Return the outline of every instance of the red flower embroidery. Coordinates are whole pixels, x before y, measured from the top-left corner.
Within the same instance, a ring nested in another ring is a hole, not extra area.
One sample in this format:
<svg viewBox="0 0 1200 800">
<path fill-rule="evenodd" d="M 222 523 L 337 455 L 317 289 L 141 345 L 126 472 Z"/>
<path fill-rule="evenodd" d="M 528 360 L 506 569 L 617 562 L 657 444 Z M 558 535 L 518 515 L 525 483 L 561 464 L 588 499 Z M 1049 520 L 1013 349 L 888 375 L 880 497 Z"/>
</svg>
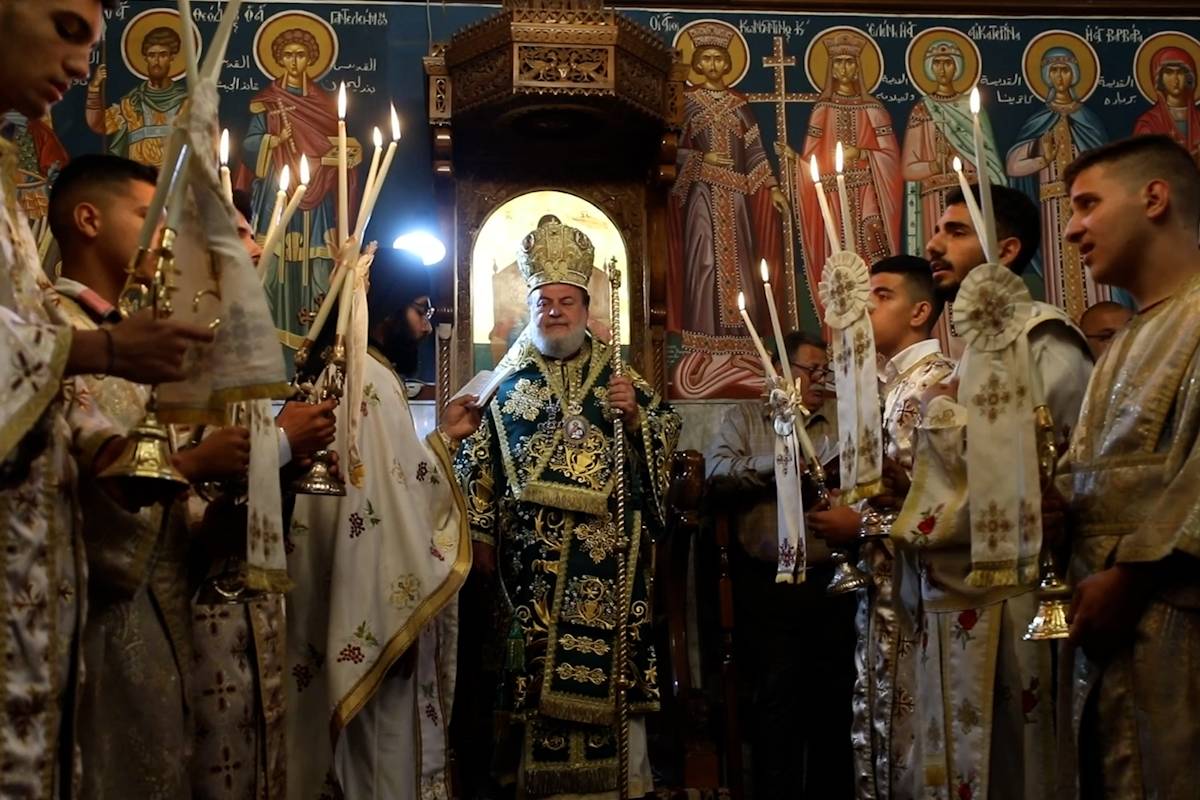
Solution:
<svg viewBox="0 0 1200 800">
<path fill-rule="evenodd" d="M 935 515 L 929 515 L 922 519 L 917 525 L 917 529 L 921 534 L 926 535 L 931 534 L 935 526 L 937 519 Z"/>
<path fill-rule="evenodd" d="M 973 791 L 970 785 L 964 782 L 959 785 L 956 791 L 956 795 L 959 800 L 972 800 L 973 796 Z"/>
<path fill-rule="evenodd" d="M 961 628 L 968 632 L 974 628 L 978 621 L 978 611 L 973 609 L 969 609 L 960 613 L 958 617 L 958 623 Z"/>
<path fill-rule="evenodd" d="M 436 546 L 431 544 L 430 549 L 430 554 L 436 558 L 440 561 L 445 561 L 445 556 L 441 552 Z"/>
</svg>

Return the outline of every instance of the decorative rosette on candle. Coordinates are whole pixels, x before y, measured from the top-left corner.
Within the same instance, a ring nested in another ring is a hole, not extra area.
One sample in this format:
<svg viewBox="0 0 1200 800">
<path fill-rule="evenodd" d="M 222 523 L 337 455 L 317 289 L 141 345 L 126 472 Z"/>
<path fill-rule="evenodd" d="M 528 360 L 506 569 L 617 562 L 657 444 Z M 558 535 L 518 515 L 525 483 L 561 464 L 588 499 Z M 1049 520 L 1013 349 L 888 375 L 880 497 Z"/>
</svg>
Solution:
<svg viewBox="0 0 1200 800">
<path fill-rule="evenodd" d="M 359 409 L 363 401 L 365 389 L 365 367 L 368 356 L 368 334 L 369 324 L 366 294 L 369 283 L 369 273 L 378 247 L 373 241 L 354 261 L 340 301 L 350 303 L 349 319 L 346 334 L 346 363 L 344 400 L 348 409 Z M 359 444 L 359 433 L 362 423 L 362 416 L 356 413 L 347 414 L 347 445 L 346 449 L 349 479 L 354 486 L 362 488 L 365 475 Z"/>
<path fill-rule="evenodd" d="M 870 302 L 869 270 L 863 259 L 853 252 L 841 251 L 832 254 L 826 263 L 818 291 L 825 308 L 825 323 L 832 331 L 832 353 L 837 392 L 841 471 L 844 503 L 850 503 L 875 495 L 882 489 L 882 422 L 875 345 L 869 318 Z"/>
<path fill-rule="evenodd" d="M 954 323 L 967 344 L 959 366 L 958 403 L 966 409 L 966 461 L 972 548 L 972 569 L 966 581 L 980 587 L 1009 586 L 1030 583 L 1036 579 L 1041 540 L 1041 499 L 1034 414 L 1034 375 L 1026 329 L 1033 313 L 1033 300 L 1022 279 L 1003 266 L 989 264 L 976 267 L 963 282 L 954 303 Z"/>
</svg>

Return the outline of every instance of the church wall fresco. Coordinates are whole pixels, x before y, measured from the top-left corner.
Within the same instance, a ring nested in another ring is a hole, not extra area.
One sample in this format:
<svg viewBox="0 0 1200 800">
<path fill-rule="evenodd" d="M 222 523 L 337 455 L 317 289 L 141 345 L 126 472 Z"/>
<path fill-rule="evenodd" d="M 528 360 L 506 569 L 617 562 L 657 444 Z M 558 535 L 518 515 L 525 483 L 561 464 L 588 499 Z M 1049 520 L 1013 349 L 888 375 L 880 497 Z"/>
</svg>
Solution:
<svg viewBox="0 0 1200 800">
<path fill-rule="evenodd" d="M 809 168 L 814 155 L 835 216 L 840 214 L 833 169 L 834 145 L 846 146 L 846 180 L 857 251 L 872 259 L 894 252 L 919 252 L 956 178 L 950 164 L 959 156 L 969 176 L 977 171 L 966 95 L 976 83 L 983 92 L 988 175 L 1028 192 L 1042 206 L 1043 254 L 1027 278 L 1033 292 L 1077 315 L 1110 294 L 1092 281 L 1060 236 L 1069 212 L 1060 176 L 1079 150 L 1136 132 L 1168 132 L 1200 158 L 1200 112 L 1196 104 L 1197 65 L 1200 61 L 1200 18 L 1023 17 L 627 9 L 623 12 L 678 48 L 692 65 L 676 183 L 669 202 L 668 361 L 672 395 L 679 399 L 748 397 L 760 391 L 760 370 L 735 305 L 739 290 L 759 330 L 768 330 L 759 264 L 764 258 L 784 323 L 817 327 L 817 285 L 827 244 Z M 231 131 L 235 185 L 251 190 L 264 232 L 279 170 L 306 155 L 314 172 L 308 193 L 283 242 L 283 261 L 269 281 L 276 321 L 286 342 L 302 333 L 328 283 L 327 232 L 333 224 L 334 96 L 340 80 L 350 87 L 349 129 L 356 142 L 354 186 L 365 178 L 373 126 L 388 132 L 388 103 L 396 103 L 404 135 L 367 236 L 385 242 L 415 227 L 437 231 L 422 56 L 461 28 L 494 13 L 495 7 L 472 5 L 351 4 L 250 2 L 243 5 L 222 78 L 222 121 Z M 69 155 L 105 149 L 151 163 L 161 160 L 161 139 L 182 97 L 178 86 L 180 26 L 173 3 L 130 1 L 109 14 L 109 27 L 91 79 L 81 82 L 45 121 L 5 117 L 4 133 L 21 141 L 21 200 L 41 230 L 48 182 Z M 220 19 L 218 3 L 193 2 L 193 26 L 207 40 Z"/>
</svg>

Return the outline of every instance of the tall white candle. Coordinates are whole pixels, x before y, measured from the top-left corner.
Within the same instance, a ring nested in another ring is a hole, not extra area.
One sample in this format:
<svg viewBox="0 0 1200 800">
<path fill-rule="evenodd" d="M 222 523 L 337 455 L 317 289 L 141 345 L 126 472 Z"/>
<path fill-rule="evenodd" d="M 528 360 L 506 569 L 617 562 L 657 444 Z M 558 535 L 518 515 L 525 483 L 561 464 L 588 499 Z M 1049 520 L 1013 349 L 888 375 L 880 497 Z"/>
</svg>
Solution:
<svg viewBox="0 0 1200 800">
<path fill-rule="evenodd" d="M 346 124 L 347 100 L 345 83 L 341 82 L 338 97 L 338 126 L 337 131 L 338 141 L 338 240 L 335 247 L 340 250 L 349 235 L 348 202 L 348 162 Z"/>
<path fill-rule="evenodd" d="M 364 194 L 369 191 L 375 182 L 383 150 L 382 143 L 382 134 L 378 126 L 373 128 L 372 137 L 374 148 L 371 163 L 369 168 L 364 190 Z"/>
<path fill-rule="evenodd" d="M 764 373 L 770 383 L 775 383 L 778 379 L 777 374 L 774 370 L 769 356 L 746 310 L 744 293 L 738 292 L 738 306 L 740 314 L 761 359 L 764 369 Z"/>
<path fill-rule="evenodd" d="M 806 462 L 810 466 L 818 463 L 818 457 L 815 449 L 805 425 L 806 418 L 798 413 L 794 428 L 796 432 L 800 447 Z"/>
<path fill-rule="evenodd" d="M 963 164 L 959 157 L 955 156 L 952 163 L 955 172 L 977 236 L 982 244 L 984 239 L 985 228 L 981 211 L 963 171 Z M 990 258 L 985 248 L 985 258 L 991 262 Z"/>
<path fill-rule="evenodd" d="M 981 98 L 977 85 L 972 91 L 970 97 L 970 108 L 973 120 L 973 134 L 977 175 L 984 226 L 982 243 L 985 255 L 989 263 L 995 263 L 998 257 L 996 232 L 990 182 L 988 175 L 986 153 L 982 131 L 980 114 L 981 108 Z"/>
<path fill-rule="evenodd" d="M 279 174 L 279 182 L 274 205 L 271 212 L 266 236 L 264 242 L 272 239 L 279 224 L 279 220 L 287 202 L 287 191 L 290 184 L 290 167 L 285 164 Z M 270 252 L 264 246 L 265 253 L 269 258 Z"/>
<path fill-rule="evenodd" d="M 357 220 L 355 232 L 355 239 L 360 242 L 364 234 L 390 169 L 401 134 L 399 119 L 393 106 L 391 110 L 392 138 L 376 176 L 364 198 Z"/>
<path fill-rule="evenodd" d="M 838 190 L 844 245 L 844 250 L 855 253 L 854 232 L 853 222 L 850 215 L 850 204 L 843 172 L 844 166 L 844 155 L 842 143 L 838 141 L 836 147 L 835 166 L 837 175 L 836 180 Z"/>
<path fill-rule="evenodd" d="M 760 270 L 765 292 L 776 345 L 776 350 L 782 369 L 786 386 L 790 387 L 794 386 L 790 365 L 790 359 L 785 351 L 786 347 L 775 302 L 773 298 L 772 288 L 769 279 L 769 272 L 766 260 L 762 259 L 760 263 Z"/>
<path fill-rule="evenodd" d="M 837 252 L 840 248 L 839 238 L 837 232 L 820 175 L 816 157 L 814 153 L 810 159 L 810 174 L 817 196 L 829 243 L 830 252 Z"/>
<path fill-rule="evenodd" d="M 228 165 L 229 159 L 229 133 L 228 129 L 223 129 L 220 136 L 219 153 L 220 166 L 219 172 L 222 189 L 226 199 L 232 203 L 232 196 L 231 173 Z"/>
<path fill-rule="evenodd" d="M 300 182 L 293 194 L 277 223 L 271 228 L 263 245 L 263 255 L 259 263 L 259 275 L 262 279 L 266 273 L 266 264 L 274 250 L 285 237 L 289 224 L 305 195 L 310 177 L 306 155 L 302 156 L 300 166 Z M 279 271 L 283 269 L 284 257 L 279 258 Z"/>
</svg>

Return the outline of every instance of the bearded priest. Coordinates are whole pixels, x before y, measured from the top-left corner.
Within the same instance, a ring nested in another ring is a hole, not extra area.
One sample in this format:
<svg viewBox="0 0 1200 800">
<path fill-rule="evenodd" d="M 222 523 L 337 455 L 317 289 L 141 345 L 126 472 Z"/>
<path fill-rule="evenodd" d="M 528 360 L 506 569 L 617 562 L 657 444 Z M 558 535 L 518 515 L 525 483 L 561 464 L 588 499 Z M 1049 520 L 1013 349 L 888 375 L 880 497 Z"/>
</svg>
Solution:
<svg viewBox="0 0 1200 800">
<path fill-rule="evenodd" d="M 630 797 L 640 797 L 653 791 L 643 715 L 658 708 L 657 666 L 652 644 L 649 593 L 652 540 L 663 527 L 670 461 L 680 430 L 679 416 L 633 371 L 613 376 L 614 348 L 592 337 L 587 330 L 588 284 L 594 261 L 594 246 L 583 232 L 547 217 L 519 245 L 516 262 L 529 288 L 531 323 L 497 367 L 502 377 L 479 430 L 462 445 L 455 467 L 465 492 L 477 566 L 485 575 L 498 571 L 499 601 L 509 619 L 498 711 L 502 737 L 497 746 L 499 781 L 516 783 L 518 797 L 545 797 L 569 793 L 617 796 L 618 766 L 614 655 L 619 614 L 627 614 L 629 635 Z M 613 418 L 618 418 L 626 431 L 627 523 L 631 536 L 628 566 L 632 585 L 628 607 L 622 610 L 616 578 L 619 555 L 615 516 Z"/>
</svg>

